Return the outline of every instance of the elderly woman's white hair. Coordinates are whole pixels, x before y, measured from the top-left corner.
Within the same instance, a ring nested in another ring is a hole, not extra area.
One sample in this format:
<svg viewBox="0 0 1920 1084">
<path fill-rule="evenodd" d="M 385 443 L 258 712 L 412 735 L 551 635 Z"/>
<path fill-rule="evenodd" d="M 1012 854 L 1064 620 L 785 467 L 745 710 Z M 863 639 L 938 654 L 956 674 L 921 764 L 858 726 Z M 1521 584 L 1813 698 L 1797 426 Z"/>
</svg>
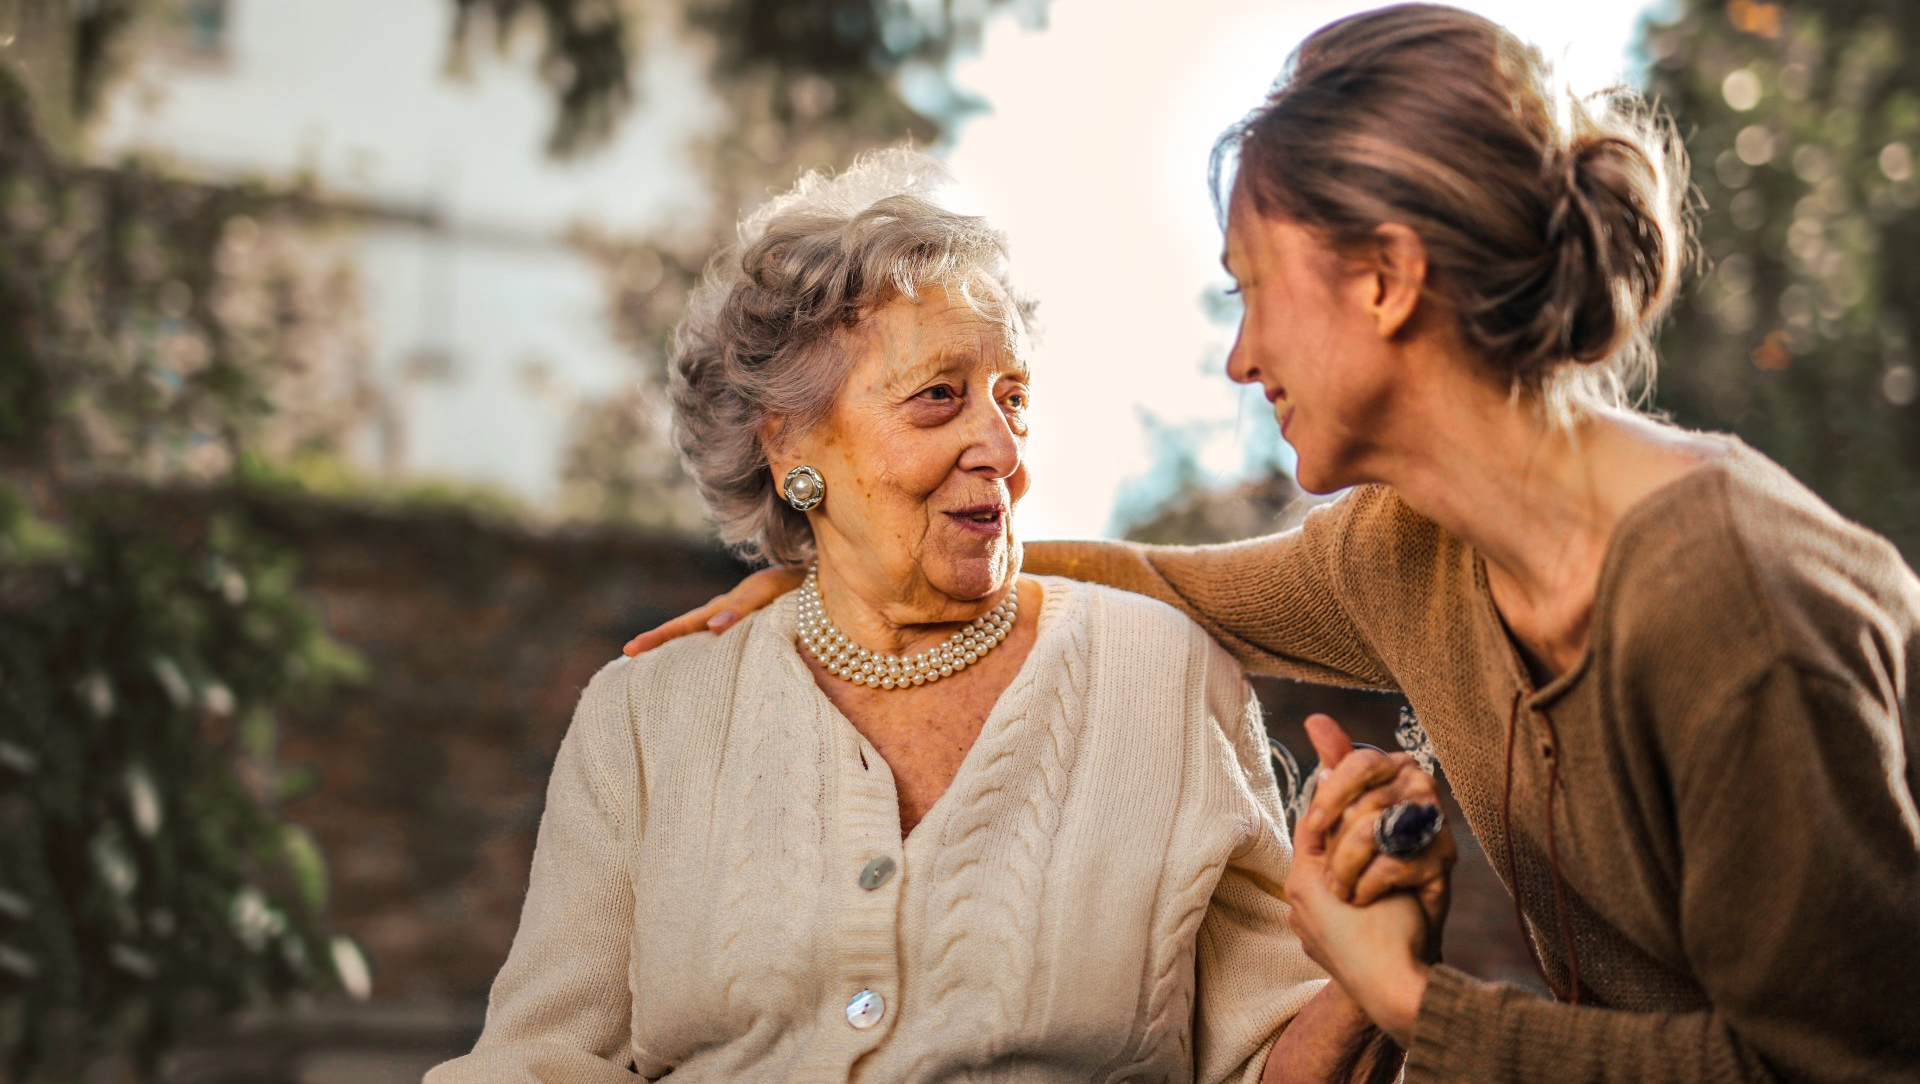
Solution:
<svg viewBox="0 0 1920 1084">
<path fill-rule="evenodd" d="M 771 416 L 784 418 L 783 434 L 803 434 L 827 415 L 854 361 L 843 334 L 878 307 L 901 297 L 916 301 L 926 287 L 944 287 L 977 310 L 1005 322 L 1011 340 L 1027 327 L 1033 307 L 1007 282 L 1005 238 L 982 219 L 955 213 L 934 202 L 949 176 L 939 162 L 906 148 L 866 154 L 837 177 L 814 171 L 741 222 L 737 244 L 717 255 L 690 299 L 687 314 L 675 332 L 670 370 L 674 441 L 717 526 L 722 542 L 752 561 L 791 564 L 811 560 L 814 542 L 805 515 L 787 505 L 771 477 L 761 429 Z"/>
</svg>

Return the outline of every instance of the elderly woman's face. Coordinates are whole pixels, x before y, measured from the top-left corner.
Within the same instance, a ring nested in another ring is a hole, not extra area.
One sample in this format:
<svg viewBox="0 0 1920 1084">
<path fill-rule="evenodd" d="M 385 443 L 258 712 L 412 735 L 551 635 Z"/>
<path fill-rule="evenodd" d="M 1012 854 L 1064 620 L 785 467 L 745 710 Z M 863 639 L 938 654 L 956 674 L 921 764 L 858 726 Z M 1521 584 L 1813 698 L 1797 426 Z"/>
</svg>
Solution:
<svg viewBox="0 0 1920 1084">
<path fill-rule="evenodd" d="M 845 345 L 857 359 L 828 417 L 779 463 L 813 462 L 827 479 L 827 498 L 810 516 L 823 565 L 831 564 L 835 578 L 859 578 L 866 593 L 910 603 L 985 599 L 1009 584 L 1020 568 L 1020 547 L 1014 536 L 1012 511 L 1029 486 L 1024 460 L 1029 375 L 1022 342 L 1011 342 L 1004 322 L 976 312 L 956 293 L 934 286 L 916 302 L 899 299 L 877 310 L 849 333 Z"/>
</svg>

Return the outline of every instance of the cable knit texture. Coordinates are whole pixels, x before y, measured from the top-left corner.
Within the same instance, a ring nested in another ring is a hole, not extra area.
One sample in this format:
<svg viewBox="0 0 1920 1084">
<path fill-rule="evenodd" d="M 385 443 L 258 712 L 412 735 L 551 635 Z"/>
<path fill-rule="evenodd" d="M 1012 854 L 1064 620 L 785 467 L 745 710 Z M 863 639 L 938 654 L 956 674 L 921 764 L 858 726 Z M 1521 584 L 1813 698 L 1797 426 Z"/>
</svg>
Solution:
<svg viewBox="0 0 1920 1084">
<path fill-rule="evenodd" d="M 474 1052 L 429 1072 L 428 1083 L 628 1081 L 671 1074 L 672 1081 L 1254 1081 L 1279 1031 L 1325 981 L 1287 929 L 1281 889 L 1290 857 L 1257 705 L 1233 659 L 1165 604 L 1095 586 L 1046 579 L 1036 642 L 945 793 L 904 842 L 888 765 L 817 688 L 795 649 L 794 599 L 784 599 L 723 636 L 699 635 L 603 668 L 586 689 L 554 766 L 519 932 L 492 992 L 485 1028 Z M 850 1027 L 844 1010 L 863 989 L 885 998 L 884 1016 L 868 1031 Z M 861 869 L 886 856 L 898 872 L 872 891 L 860 887 Z"/>
<path fill-rule="evenodd" d="M 1437 967 L 1421 1008 L 1406 1073 L 1409 1083 L 1920 1081 L 1920 725 L 1914 706 L 1920 671 L 1920 584 L 1888 543 L 1840 517 L 1765 457 L 1728 438 L 1724 456 L 1651 495 L 1618 523 L 1600 578 L 1584 661 L 1537 689 L 1496 613 L 1479 556 L 1382 487 L 1363 487 L 1312 513 L 1299 531 L 1228 546 L 1160 549 L 1112 543 L 1030 544 L 1028 567 L 1140 591 L 1182 607 L 1254 671 L 1352 686 L 1402 688 L 1414 707 L 1473 829 L 1504 878 L 1511 851 L 1518 897 L 1553 987 L 1568 990 L 1577 958 L 1580 1004 L 1562 1004 Z M 1559 759 L 1553 819 L 1573 949 L 1563 943 L 1548 852 L 1546 790 Z M 1500 830 L 1506 727 L 1519 697 L 1510 839 Z"/>
</svg>

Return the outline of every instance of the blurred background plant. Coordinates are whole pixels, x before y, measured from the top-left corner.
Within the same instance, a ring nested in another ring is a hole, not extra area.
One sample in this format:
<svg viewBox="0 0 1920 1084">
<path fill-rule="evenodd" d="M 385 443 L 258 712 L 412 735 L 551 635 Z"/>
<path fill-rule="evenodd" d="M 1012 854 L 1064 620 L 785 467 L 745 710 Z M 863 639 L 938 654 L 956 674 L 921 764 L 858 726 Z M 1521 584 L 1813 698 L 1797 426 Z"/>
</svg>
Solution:
<svg viewBox="0 0 1920 1084">
<path fill-rule="evenodd" d="M 149 1074 L 170 1044 L 260 998 L 365 986 L 356 947 L 325 928 L 326 869 L 312 840 L 276 813 L 306 782 L 276 763 L 276 712 L 357 672 L 355 660 L 325 636 L 309 604 L 295 594 L 290 556 L 261 542 L 240 515 L 155 522 L 153 500 L 127 501 L 128 487 L 229 482 L 243 477 L 245 459 L 326 444 L 338 428 L 341 400 L 311 386 L 353 357 L 341 279 L 306 277 L 292 258 L 280 223 L 300 205 L 299 193 L 196 185 L 138 167 L 91 170 L 63 155 L 46 138 L 17 71 L 0 65 L 0 615 L 0 1070 L 11 1079 L 64 1079 L 118 1055 Z"/>
<path fill-rule="evenodd" d="M 294 565 L 283 551 L 262 544 L 241 517 L 155 524 L 153 503 L 107 489 L 70 491 L 58 525 L 37 518 L 16 488 L 0 493 L 0 779 L 0 1071 L 9 1079 L 71 1079 L 124 1058 L 138 1073 L 154 1072 L 165 1050 L 246 1006 L 291 994 L 366 993 L 366 965 L 354 943 L 326 928 L 327 871 L 312 837 L 276 812 L 312 787 L 313 773 L 283 770 L 278 758 L 278 712 L 359 671 L 358 661 L 323 635 L 310 605 L 294 593 Z"/>
<path fill-rule="evenodd" d="M 1700 233 L 1705 276 L 1684 295 L 1663 338 L 1659 403 L 1684 424 L 1733 431 L 1784 465 L 1842 512 L 1891 538 L 1911 563 L 1920 563 L 1920 377 L 1914 350 L 1920 315 L 1920 11 L 1900 0 L 1828 0 L 1816 5 L 1735 1 L 1682 3 L 1672 17 L 1651 20 L 1643 37 L 1650 91 L 1679 117 L 1704 203 Z"/>
</svg>

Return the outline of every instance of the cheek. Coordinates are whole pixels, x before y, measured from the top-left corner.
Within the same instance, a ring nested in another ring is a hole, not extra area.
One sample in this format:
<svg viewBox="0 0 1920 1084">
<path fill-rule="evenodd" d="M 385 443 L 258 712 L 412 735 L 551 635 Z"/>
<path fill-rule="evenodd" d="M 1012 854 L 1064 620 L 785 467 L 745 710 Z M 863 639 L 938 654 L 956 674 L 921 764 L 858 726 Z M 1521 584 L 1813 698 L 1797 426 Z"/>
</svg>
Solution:
<svg viewBox="0 0 1920 1084">
<path fill-rule="evenodd" d="M 839 509 L 844 528 L 874 537 L 902 538 L 923 532 L 931 496 L 948 479 L 952 457 L 941 458 L 923 437 L 912 431 L 890 431 L 870 441 L 849 442 L 838 449 L 847 481 L 841 490 L 846 496 Z"/>
<path fill-rule="evenodd" d="M 904 429 L 890 435 L 877 453 L 880 468 L 876 473 L 891 492 L 908 501 L 920 502 L 940 488 L 951 474 L 955 461 L 950 442 L 931 436 L 926 430 Z"/>
</svg>

